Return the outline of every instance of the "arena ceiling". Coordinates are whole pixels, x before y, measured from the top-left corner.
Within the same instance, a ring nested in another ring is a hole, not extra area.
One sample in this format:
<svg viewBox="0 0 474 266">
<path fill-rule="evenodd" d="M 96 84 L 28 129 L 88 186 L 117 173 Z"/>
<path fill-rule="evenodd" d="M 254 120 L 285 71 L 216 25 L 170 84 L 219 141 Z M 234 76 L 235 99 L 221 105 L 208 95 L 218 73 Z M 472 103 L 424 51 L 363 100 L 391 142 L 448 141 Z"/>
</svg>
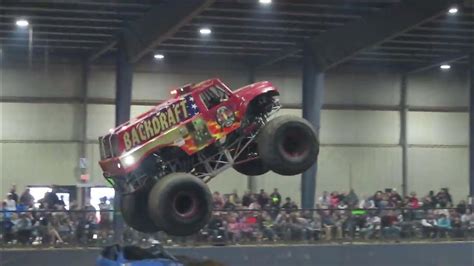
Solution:
<svg viewBox="0 0 474 266">
<path fill-rule="evenodd" d="M 197 55 L 213 58 L 223 57 L 262 62 L 273 55 L 289 49 L 294 51 L 284 58 L 279 62 L 300 61 L 302 56 L 301 49 L 304 40 L 334 29 L 355 23 L 366 17 L 398 4 L 400 0 L 331 0 L 273 0 L 271 4 L 263 5 L 257 0 L 217 0 L 208 2 L 203 7 L 186 19 L 147 50 L 144 58 L 152 58 L 155 52 L 166 56 L 187 57 Z M 32 28 L 32 46 L 34 58 L 40 60 L 55 58 L 105 60 L 112 57 L 116 49 L 116 35 L 131 23 L 139 21 L 150 12 L 155 11 L 171 0 L 83 0 L 79 1 L 57 0 L 2 0 L 0 4 L 0 40 L 3 56 L 14 56 L 20 58 L 28 53 L 29 41 L 28 30 L 19 28 L 15 23 L 18 18 L 26 18 Z M 466 64 L 465 52 L 474 50 L 474 1 L 468 0 L 456 5 L 458 12 L 452 15 L 447 10 L 428 20 L 376 45 L 362 50 L 350 59 L 350 62 L 366 64 L 400 64 L 410 67 L 416 65 L 427 65 L 445 60 L 462 64 Z M 204 36 L 198 32 L 203 28 L 212 29 L 211 35 Z M 354 34 L 355 42 L 358 34 Z"/>
</svg>

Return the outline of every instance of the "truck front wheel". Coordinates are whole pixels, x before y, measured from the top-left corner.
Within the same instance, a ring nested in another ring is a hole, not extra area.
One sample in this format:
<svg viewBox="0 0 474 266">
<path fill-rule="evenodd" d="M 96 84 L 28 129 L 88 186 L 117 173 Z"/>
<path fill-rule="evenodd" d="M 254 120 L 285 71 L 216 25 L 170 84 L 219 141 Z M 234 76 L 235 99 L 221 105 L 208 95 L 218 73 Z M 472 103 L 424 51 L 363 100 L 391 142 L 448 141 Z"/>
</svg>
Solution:
<svg viewBox="0 0 474 266">
<path fill-rule="evenodd" d="M 178 236 L 186 236 L 197 232 L 205 226 L 211 217 L 212 209 L 212 197 L 208 187 L 202 180 L 187 173 L 172 173 L 164 177 L 155 184 L 150 192 L 148 200 L 148 213 L 155 224 L 165 232 L 171 235 Z"/>
<path fill-rule="evenodd" d="M 236 162 L 232 167 L 238 172 L 245 175 L 252 176 L 262 175 L 269 171 L 268 167 L 264 164 L 261 158 L 259 158 L 257 154 L 258 152 L 257 143 L 253 142 L 248 145 L 248 147 L 237 157 Z M 250 158 L 255 157 L 254 160 Z"/>
<path fill-rule="evenodd" d="M 159 229 L 148 216 L 147 203 L 149 191 L 151 189 L 143 188 L 133 193 L 121 195 L 120 204 L 122 216 L 125 222 L 132 228 L 138 231 L 146 233 L 151 233 L 159 231 Z"/>
<path fill-rule="evenodd" d="M 319 142 L 315 131 L 309 122 L 301 118 L 294 116 L 285 116 L 277 117 L 269 121 L 263 128 L 259 134 L 258 139 L 258 150 L 264 164 L 269 167 L 272 171 L 282 175 L 295 175 L 304 172 L 316 162 L 319 151 Z"/>
</svg>

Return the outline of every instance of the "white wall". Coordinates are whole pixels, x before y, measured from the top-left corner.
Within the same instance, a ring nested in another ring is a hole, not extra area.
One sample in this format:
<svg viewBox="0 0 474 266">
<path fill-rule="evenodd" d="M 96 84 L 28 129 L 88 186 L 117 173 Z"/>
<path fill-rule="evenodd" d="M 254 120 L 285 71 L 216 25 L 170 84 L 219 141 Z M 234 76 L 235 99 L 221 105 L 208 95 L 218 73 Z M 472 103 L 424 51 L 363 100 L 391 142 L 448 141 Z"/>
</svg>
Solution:
<svg viewBox="0 0 474 266">
<path fill-rule="evenodd" d="M 1 193 L 5 192 L 11 184 L 15 183 L 21 186 L 29 184 L 77 184 L 82 119 L 82 105 L 67 100 L 81 95 L 79 66 L 50 66 L 47 71 L 43 69 L 28 70 L 20 67 L 5 67 L 1 69 L 1 96 L 5 98 L 32 97 L 54 97 L 65 98 L 65 103 L 28 103 L 6 102 L 0 103 Z M 400 117 L 397 111 L 323 110 L 322 115 L 320 137 L 322 145 L 318 164 L 317 191 L 347 190 L 351 185 L 362 195 L 388 187 L 401 188 L 401 149 L 399 145 Z M 445 186 L 449 186 L 457 199 L 467 195 L 467 169 L 468 117 L 466 113 L 410 112 L 408 116 L 408 139 L 411 146 L 409 153 L 409 189 L 424 195 L 428 189 L 438 189 Z M 324 104 L 395 106 L 399 104 L 400 78 L 398 74 L 385 72 L 345 71 L 327 74 Z M 216 69 L 176 65 L 137 71 L 134 76 L 133 100 L 166 100 L 171 89 L 189 82 L 195 82 L 211 77 L 220 77 L 234 89 L 246 84 L 249 75 L 245 69 L 230 65 Z M 446 107 L 467 106 L 467 82 L 466 73 L 432 71 L 409 77 L 408 103 L 412 106 Z M 88 104 L 87 109 L 87 138 L 89 142 L 86 147 L 92 184 L 105 184 L 96 161 L 100 158 L 96 141 L 98 136 L 108 131 L 114 124 L 114 106 L 109 104 Z M 301 104 L 301 77 L 299 69 L 275 67 L 257 72 L 256 80 L 270 80 L 280 88 L 282 104 Z M 91 99 L 114 99 L 114 71 L 106 67 L 93 67 L 90 72 L 88 95 Z M 277 186 L 283 194 L 300 201 L 300 176 L 285 177 L 269 173 L 256 179 L 258 187 L 269 191 Z M 236 189 L 241 192 L 247 188 L 247 178 L 230 169 L 210 182 L 211 189 L 226 192 Z M 147 110 L 151 106 L 132 106 L 132 115 L 135 116 Z M 283 109 L 279 114 L 291 114 L 301 116 L 301 110 Z"/>
</svg>

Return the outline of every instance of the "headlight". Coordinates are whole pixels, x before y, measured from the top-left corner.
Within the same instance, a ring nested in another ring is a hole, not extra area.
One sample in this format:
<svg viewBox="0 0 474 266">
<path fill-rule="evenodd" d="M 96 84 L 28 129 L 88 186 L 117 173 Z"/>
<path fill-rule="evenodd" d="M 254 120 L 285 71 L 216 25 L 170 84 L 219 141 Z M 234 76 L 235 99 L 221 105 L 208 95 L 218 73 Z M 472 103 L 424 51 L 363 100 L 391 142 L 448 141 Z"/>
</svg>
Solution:
<svg viewBox="0 0 474 266">
<path fill-rule="evenodd" d="M 129 166 L 135 163 L 135 158 L 134 160 L 133 156 L 129 155 L 130 156 L 126 156 L 123 161 L 124 164 L 128 166 Z"/>
</svg>

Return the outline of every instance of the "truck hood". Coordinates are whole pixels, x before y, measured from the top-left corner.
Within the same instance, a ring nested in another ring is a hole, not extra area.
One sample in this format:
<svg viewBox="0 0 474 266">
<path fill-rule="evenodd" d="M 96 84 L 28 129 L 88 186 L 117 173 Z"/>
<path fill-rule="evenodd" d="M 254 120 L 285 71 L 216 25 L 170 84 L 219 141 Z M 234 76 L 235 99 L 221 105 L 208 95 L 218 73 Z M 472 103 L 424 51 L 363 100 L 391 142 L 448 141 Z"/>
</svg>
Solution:
<svg viewBox="0 0 474 266">
<path fill-rule="evenodd" d="M 278 91 L 275 87 L 271 82 L 267 81 L 263 81 L 255 83 L 243 87 L 236 90 L 234 92 L 235 95 L 242 98 L 245 102 L 253 98 L 257 95 L 271 91 Z"/>
</svg>

